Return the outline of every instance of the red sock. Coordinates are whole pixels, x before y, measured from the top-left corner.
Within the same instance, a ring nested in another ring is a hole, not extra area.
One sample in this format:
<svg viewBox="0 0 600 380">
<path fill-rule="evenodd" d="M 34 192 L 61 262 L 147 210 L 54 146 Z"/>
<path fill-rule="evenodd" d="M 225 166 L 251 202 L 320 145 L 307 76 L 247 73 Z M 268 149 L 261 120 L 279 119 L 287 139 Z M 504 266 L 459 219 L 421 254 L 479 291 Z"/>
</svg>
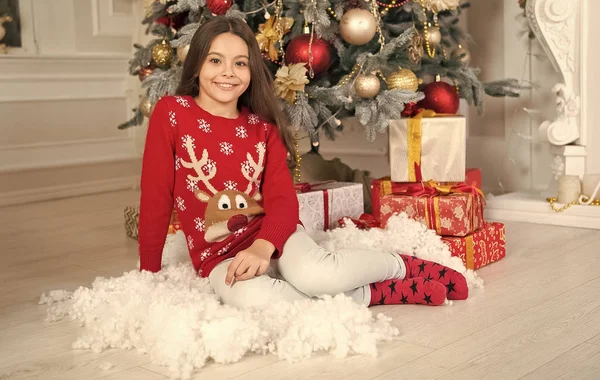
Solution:
<svg viewBox="0 0 600 380">
<path fill-rule="evenodd" d="M 423 278 L 412 278 L 410 279 L 393 279 L 371 284 L 370 286 L 371 292 L 371 300 L 369 306 L 378 305 L 418 304 L 431 305 L 442 305 L 446 298 L 446 288 L 441 283 Z"/>
<path fill-rule="evenodd" d="M 465 277 L 460 273 L 443 265 L 408 255 L 400 254 L 405 264 L 407 271 L 405 278 L 423 277 L 429 280 L 438 282 L 444 285 L 447 290 L 447 298 L 451 300 L 463 300 L 468 298 L 468 287 Z"/>
</svg>

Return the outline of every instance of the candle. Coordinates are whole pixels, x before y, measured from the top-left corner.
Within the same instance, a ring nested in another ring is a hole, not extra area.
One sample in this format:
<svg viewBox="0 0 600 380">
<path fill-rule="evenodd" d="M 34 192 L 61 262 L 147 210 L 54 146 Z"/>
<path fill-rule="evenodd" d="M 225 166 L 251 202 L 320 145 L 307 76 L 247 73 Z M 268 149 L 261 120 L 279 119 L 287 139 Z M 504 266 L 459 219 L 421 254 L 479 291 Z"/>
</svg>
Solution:
<svg viewBox="0 0 600 380">
<path fill-rule="evenodd" d="M 600 181 L 600 174 L 585 174 L 583 177 L 583 185 L 582 194 L 586 196 L 586 198 L 592 197 L 594 191 L 596 187 Z M 600 191 L 598 192 L 593 199 L 600 199 Z"/>
<path fill-rule="evenodd" d="M 565 204 L 578 200 L 581 193 L 581 183 L 578 175 L 561 175 L 558 179 L 558 203 Z"/>
</svg>

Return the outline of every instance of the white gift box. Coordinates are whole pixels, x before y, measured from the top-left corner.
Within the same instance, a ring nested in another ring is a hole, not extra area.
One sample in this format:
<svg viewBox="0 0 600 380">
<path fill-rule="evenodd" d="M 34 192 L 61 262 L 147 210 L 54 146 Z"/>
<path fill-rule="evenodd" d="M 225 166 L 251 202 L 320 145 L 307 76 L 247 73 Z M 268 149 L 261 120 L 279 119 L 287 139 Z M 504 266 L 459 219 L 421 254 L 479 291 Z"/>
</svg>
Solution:
<svg viewBox="0 0 600 380">
<path fill-rule="evenodd" d="M 389 121 L 389 141 L 390 177 L 393 182 L 418 182 L 418 172 L 420 167 L 420 176 L 422 181 L 434 180 L 440 182 L 461 182 L 465 181 L 466 163 L 466 120 L 464 116 L 451 116 L 427 117 L 420 119 L 412 119 L 406 118 Z M 415 170 L 415 161 L 419 165 Z"/>
<path fill-rule="evenodd" d="M 312 184 L 309 191 L 297 193 L 300 209 L 300 219 L 308 233 L 325 230 L 325 221 L 328 221 L 327 229 L 338 228 L 338 220 L 344 217 L 358 218 L 364 212 L 363 185 L 359 183 L 335 182 L 327 182 L 320 184 Z M 325 216 L 325 211 L 326 207 L 328 210 L 327 219 Z"/>
</svg>

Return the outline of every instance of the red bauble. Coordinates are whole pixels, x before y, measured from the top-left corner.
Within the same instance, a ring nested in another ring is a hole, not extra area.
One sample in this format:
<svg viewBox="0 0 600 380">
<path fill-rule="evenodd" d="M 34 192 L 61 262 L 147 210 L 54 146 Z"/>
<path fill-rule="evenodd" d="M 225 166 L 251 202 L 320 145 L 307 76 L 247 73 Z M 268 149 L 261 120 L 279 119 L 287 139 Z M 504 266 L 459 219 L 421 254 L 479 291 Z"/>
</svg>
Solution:
<svg viewBox="0 0 600 380">
<path fill-rule="evenodd" d="M 163 24 L 164 25 L 169 26 L 171 22 L 169 18 L 170 17 L 165 16 L 163 17 L 157 18 L 155 21 L 155 23 L 159 24 Z"/>
<path fill-rule="evenodd" d="M 312 61 L 312 68 L 316 76 L 317 75 L 326 71 L 327 71 L 331 64 L 331 56 L 330 45 L 325 41 L 313 35 L 313 39 L 311 49 L 313 58 Z M 286 49 L 286 62 L 290 64 L 305 62 L 308 70 L 309 54 L 309 50 L 310 34 L 303 34 L 292 39 Z"/>
<path fill-rule="evenodd" d="M 215 15 L 224 15 L 229 9 L 232 6 L 233 0 L 206 0 L 206 4 L 209 10 Z"/>
<path fill-rule="evenodd" d="M 418 103 L 418 107 L 435 111 L 437 113 L 454 114 L 458 111 L 460 98 L 456 87 L 445 82 L 433 82 L 426 85 L 422 90 L 426 97 Z"/>
</svg>

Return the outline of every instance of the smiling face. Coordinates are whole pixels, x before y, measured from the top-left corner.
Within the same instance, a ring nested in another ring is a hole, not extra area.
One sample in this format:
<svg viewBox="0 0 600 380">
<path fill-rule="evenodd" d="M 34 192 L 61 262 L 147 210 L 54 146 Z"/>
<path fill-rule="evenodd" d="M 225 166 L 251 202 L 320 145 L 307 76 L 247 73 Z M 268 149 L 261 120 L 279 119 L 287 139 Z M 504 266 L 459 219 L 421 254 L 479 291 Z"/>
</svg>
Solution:
<svg viewBox="0 0 600 380">
<path fill-rule="evenodd" d="M 248 48 L 244 40 L 232 33 L 222 33 L 215 37 L 211 45 L 205 60 L 202 63 L 198 74 L 199 82 L 199 97 L 201 102 L 209 109 L 213 107 L 221 108 L 226 107 L 237 107 L 238 98 L 244 93 L 249 86 L 251 77 L 250 73 Z"/>
</svg>

